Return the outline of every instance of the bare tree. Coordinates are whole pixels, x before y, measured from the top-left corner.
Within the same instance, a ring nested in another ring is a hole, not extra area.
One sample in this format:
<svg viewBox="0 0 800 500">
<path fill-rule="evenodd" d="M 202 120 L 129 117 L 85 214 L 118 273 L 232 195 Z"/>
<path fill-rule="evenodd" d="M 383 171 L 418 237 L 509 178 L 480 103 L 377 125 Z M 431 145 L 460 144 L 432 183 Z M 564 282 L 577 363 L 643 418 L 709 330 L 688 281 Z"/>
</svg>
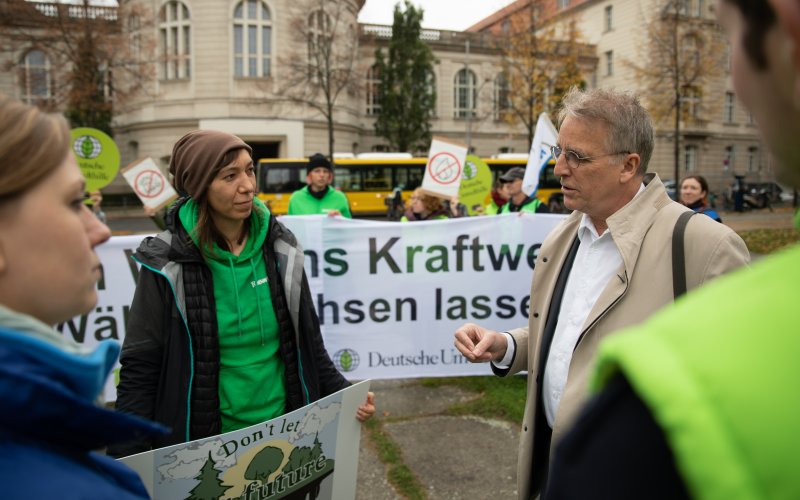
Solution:
<svg viewBox="0 0 800 500">
<path fill-rule="evenodd" d="M 509 30 L 500 37 L 499 45 L 502 55 L 502 69 L 501 81 L 497 83 L 496 101 L 495 106 L 501 118 L 511 125 L 521 123 L 527 131 L 528 143 L 532 142 L 538 115 L 542 112 L 550 112 L 557 107 L 566 91 L 574 85 L 585 86 L 581 66 L 581 58 L 587 54 L 588 47 L 580 43 L 580 34 L 574 20 L 562 25 L 556 22 L 543 22 L 540 15 L 544 4 L 541 0 L 532 0 L 520 14 L 509 19 Z"/>
<path fill-rule="evenodd" d="M 683 0 L 659 0 L 652 16 L 645 24 L 643 33 L 646 38 L 640 45 L 642 49 L 637 61 L 624 61 L 634 72 L 649 110 L 656 123 L 671 121 L 673 128 L 674 178 L 677 183 L 680 178 L 680 147 L 682 124 L 702 125 L 703 117 L 717 110 L 718 106 L 710 97 L 710 89 L 724 74 L 725 54 L 723 38 L 716 22 L 705 17 L 703 12 L 690 12 L 690 2 Z"/>
<path fill-rule="evenodd" d="M 110 132 L 114 111 L 122 109 L 151 82 L 155 69 L 152 63 L 154 42 L 148 35 L 152 17 L 141 5 L 122 0 L 117 7 L 95 5 L 89 0 L 77 4 L 53 3 L 34 3 L 23 0 L 6 0 L 3 5 L 0 26 L 0 51 L 6 54 L 5 71 L 18 71 L 20 83 L 27 88 L 35 87 L 46 90 L 36 103 L 46 109 L 63 110 L 73 126 L 89 126 Z M 19 48 L 36 50 L 47 55 L 48 71 L 29 72 Z"/>
<path fill-rule="evenodd" d="M 298 12 L 291 21 L 290 25 L 298 46 L 305 46 L 305 53 L 290 53 L 280 59 L 283 71 L 275 99 L 307 106 L 323 115 L 327 123 L 328 139 L 328 154 L 332 158 L 334 150 L 334 114 L 337 103 L 344 94 L 358 96 L 361 72 L 358 66 L 358 32 L 355 6 L 348 0 L 307 0 L 298 4 L 296 8 Z"/>
</svg>

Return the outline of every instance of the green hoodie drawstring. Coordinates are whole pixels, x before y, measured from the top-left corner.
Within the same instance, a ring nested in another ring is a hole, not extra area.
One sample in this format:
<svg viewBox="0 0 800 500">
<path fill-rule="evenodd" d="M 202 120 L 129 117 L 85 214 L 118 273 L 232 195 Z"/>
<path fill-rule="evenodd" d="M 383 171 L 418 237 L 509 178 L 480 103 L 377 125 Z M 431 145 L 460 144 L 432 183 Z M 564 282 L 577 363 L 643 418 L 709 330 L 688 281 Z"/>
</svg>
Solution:
<svg viewBox="0 0 800 500">
<path fill-rule="evenodd" d="M 256 298 L 257 306 L 259 317 L 259 322 L 261 341 L 261 345 L 264 346 L 265 344 L 264 329 L 264 323 L 261 304 L 260 295 L 256 289 Z M 249 259 L 254 279 L 256 279 L 256 268 L 253 259 L 257 256 L 261 256 L 258 252 L 257 254 Z"/>
<path fill-rule="evenodd" d="M 242 322 L 238 289 L 238 284 L 235 271 L 234 265 L 231 257 L 228 257 L 228 261 L 230 268 L 234 285 L 235 302 L 235 306 L 237 314 L 238 326 L 238 336 L 241 337 L 242 335 Z"/>
</svg>

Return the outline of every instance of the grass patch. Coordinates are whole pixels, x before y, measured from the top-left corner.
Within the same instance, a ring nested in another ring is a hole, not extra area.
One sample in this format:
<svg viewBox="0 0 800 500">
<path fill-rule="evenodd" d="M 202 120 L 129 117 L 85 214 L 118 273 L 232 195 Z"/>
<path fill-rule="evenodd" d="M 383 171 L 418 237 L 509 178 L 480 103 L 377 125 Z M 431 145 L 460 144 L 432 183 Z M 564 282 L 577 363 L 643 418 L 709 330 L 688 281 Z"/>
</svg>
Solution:
<svg viewBox="0 0 800 500">
<path fill-rule="evenodd" d="M 742 238 L 746 244 L 750 252 L 760 254 L 769 254 L 778 251 L 794 244 L 800 241 L 800 232 L 796 229 L 791 228 L 787 229 L 762 229 L 742 231 L 738 233 Z"/>
<path fill-rule="evenodd" d="M 403 462 L 400 448 L 383 429 L 383 425 L 378 418 L 366 420 L 364 426 L 376 447 L 380 461 L 388 466 L 388 480 L 401 495 L 412 500 L 424 500 L 426 497 L 422 486 L 410 470 Z"/>
<path fill-rule="evenodd" d="M 494 376 L 470 376 L 464 377 L 428 378 L 420 381 L 421 385 L 428 387 L 439 387 L 443 385 L 451 385 L 468 391 L 480 393 L 480 397 L 467 403 L 452 405 L 447 412 L 452 415 L 476 415 L 481 417 L 502 419 L 516 423 L 521 423 L 523 418 L 526 395 L 527 381 L 524 376 L 514 376 L 502 378 Z"/>
</svg>

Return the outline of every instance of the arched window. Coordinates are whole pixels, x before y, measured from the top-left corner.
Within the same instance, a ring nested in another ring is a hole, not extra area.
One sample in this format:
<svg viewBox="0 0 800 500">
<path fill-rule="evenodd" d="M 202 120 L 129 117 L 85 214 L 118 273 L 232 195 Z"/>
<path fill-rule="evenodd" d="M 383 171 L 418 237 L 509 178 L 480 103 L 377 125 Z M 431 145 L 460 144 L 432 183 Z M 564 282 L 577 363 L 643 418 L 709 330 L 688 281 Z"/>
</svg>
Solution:
<svg viewBox="0 0 800 500">
<path fill-rule="evenodd" d="M 311 63 L 313 67 L 320 58 L 324 58 L 323 50 L 328 51 L 331 39 L 331 18 L 324 10 L 318 9 L 310 14 L 308 20 L 308 59 Z"/>
<path fill-rule="evenodd" d="M 504 119 L 505 114 L 510 110 L 510 97 L 508 81 L 503 73 L 501 73 L 496 76 L 494 83 L 494 111 L 495 119 L 498 120 Z"/>
<path fill-rule="evenodd" d="M 34 104 L 49 100 L 52 96 L 51 65 L 47 56 L 43 51 L 34 49 L 26 53 L 23 57 L 20 67 L 20 95 L 22 100 L 29 104 Z"/>
<path fill-rule="evenodd" d="M 265 3 L 259 0 L 247 0 L 237 3 L 234 12 L 234 76 L 239 77 L 269 77 L 271 73 L 272 23 L 270 11 Z"/>
<path fill-rule="evenodd" d="M 436 77 L 435 73 L 431 69 L 427 73 L 427 86 L 429 91 L 433 97 L 431 104 L 431 108 L 430 115 L 432 117 L 437 116 L 436 109 L 438 92 L 437 94 L 436 89 Z"/>
<path fill-rule="evenodd" d="M 476 113 L 477 89 L 477 79 L 475 73 L 469 69 L 463 68 L 457 72 L 454 84 L 454 116 L 458 118 L 475 117 Z"/>
<path fill-rule="evenodd" d="M 159 25 L 160 43 L 163 57 L 161 78 L 169 80 L 176 79 L 186 79 L 191 77 L 191 31 L 189 10 L 182 2 L 171 0 L 162 7 L 159 16 Z"/>
<path fill-rule="evenodd" d="M 380 83 L 380 74 L 377 65 L 374 65 L 368 69 L 366 77 L 366 115 L 380 115 L 381 107 L 379 91 Z"/>
</svg>

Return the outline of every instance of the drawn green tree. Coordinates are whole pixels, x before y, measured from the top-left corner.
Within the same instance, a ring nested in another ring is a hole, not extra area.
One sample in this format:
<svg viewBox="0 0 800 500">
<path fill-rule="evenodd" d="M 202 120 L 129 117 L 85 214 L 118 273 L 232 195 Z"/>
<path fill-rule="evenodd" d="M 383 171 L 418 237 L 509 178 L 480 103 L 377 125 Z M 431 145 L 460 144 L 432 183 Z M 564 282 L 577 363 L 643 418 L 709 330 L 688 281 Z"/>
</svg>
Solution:
<svg viewBox="0 0 800 500">
<path fill-rule="evenodd" d="M 190 491 L 190 495 L 186 500 L 217 500 L 222 497 L 227 490 L 232 487 L 225 485 L 219 478 L 220 471 L 215 468 L 213 458 L 209 450 L 208 458 L 198 475 L 194 478 L 200 482 Z"/>
<path fill-rule="evenodd" d="M 310 462 L 311 452 L 311 448 L 307 447 L 295 447 L 290 454 L 289 459 L 285 468 L 286 471 L 293 471 L 301 467 L 306 463 Z"/>
<path fill-rule="evenodd" d="M 277 447 L 267 446 L 257 453 L 247 468 L 244 475 L 245 479 L 266 482 L 271 474 L 278 470 L 284 457 L 283 451 Z"/>
<path fill-rule="evenodd" d="M 314 443 L 310 453 L 311 457 L 312 460 L 316 460 L 322 455 L 322 451 L 321 444 L 318 438 L 318 432 L 315 436 L 315 438 Z"/>
</svg>

